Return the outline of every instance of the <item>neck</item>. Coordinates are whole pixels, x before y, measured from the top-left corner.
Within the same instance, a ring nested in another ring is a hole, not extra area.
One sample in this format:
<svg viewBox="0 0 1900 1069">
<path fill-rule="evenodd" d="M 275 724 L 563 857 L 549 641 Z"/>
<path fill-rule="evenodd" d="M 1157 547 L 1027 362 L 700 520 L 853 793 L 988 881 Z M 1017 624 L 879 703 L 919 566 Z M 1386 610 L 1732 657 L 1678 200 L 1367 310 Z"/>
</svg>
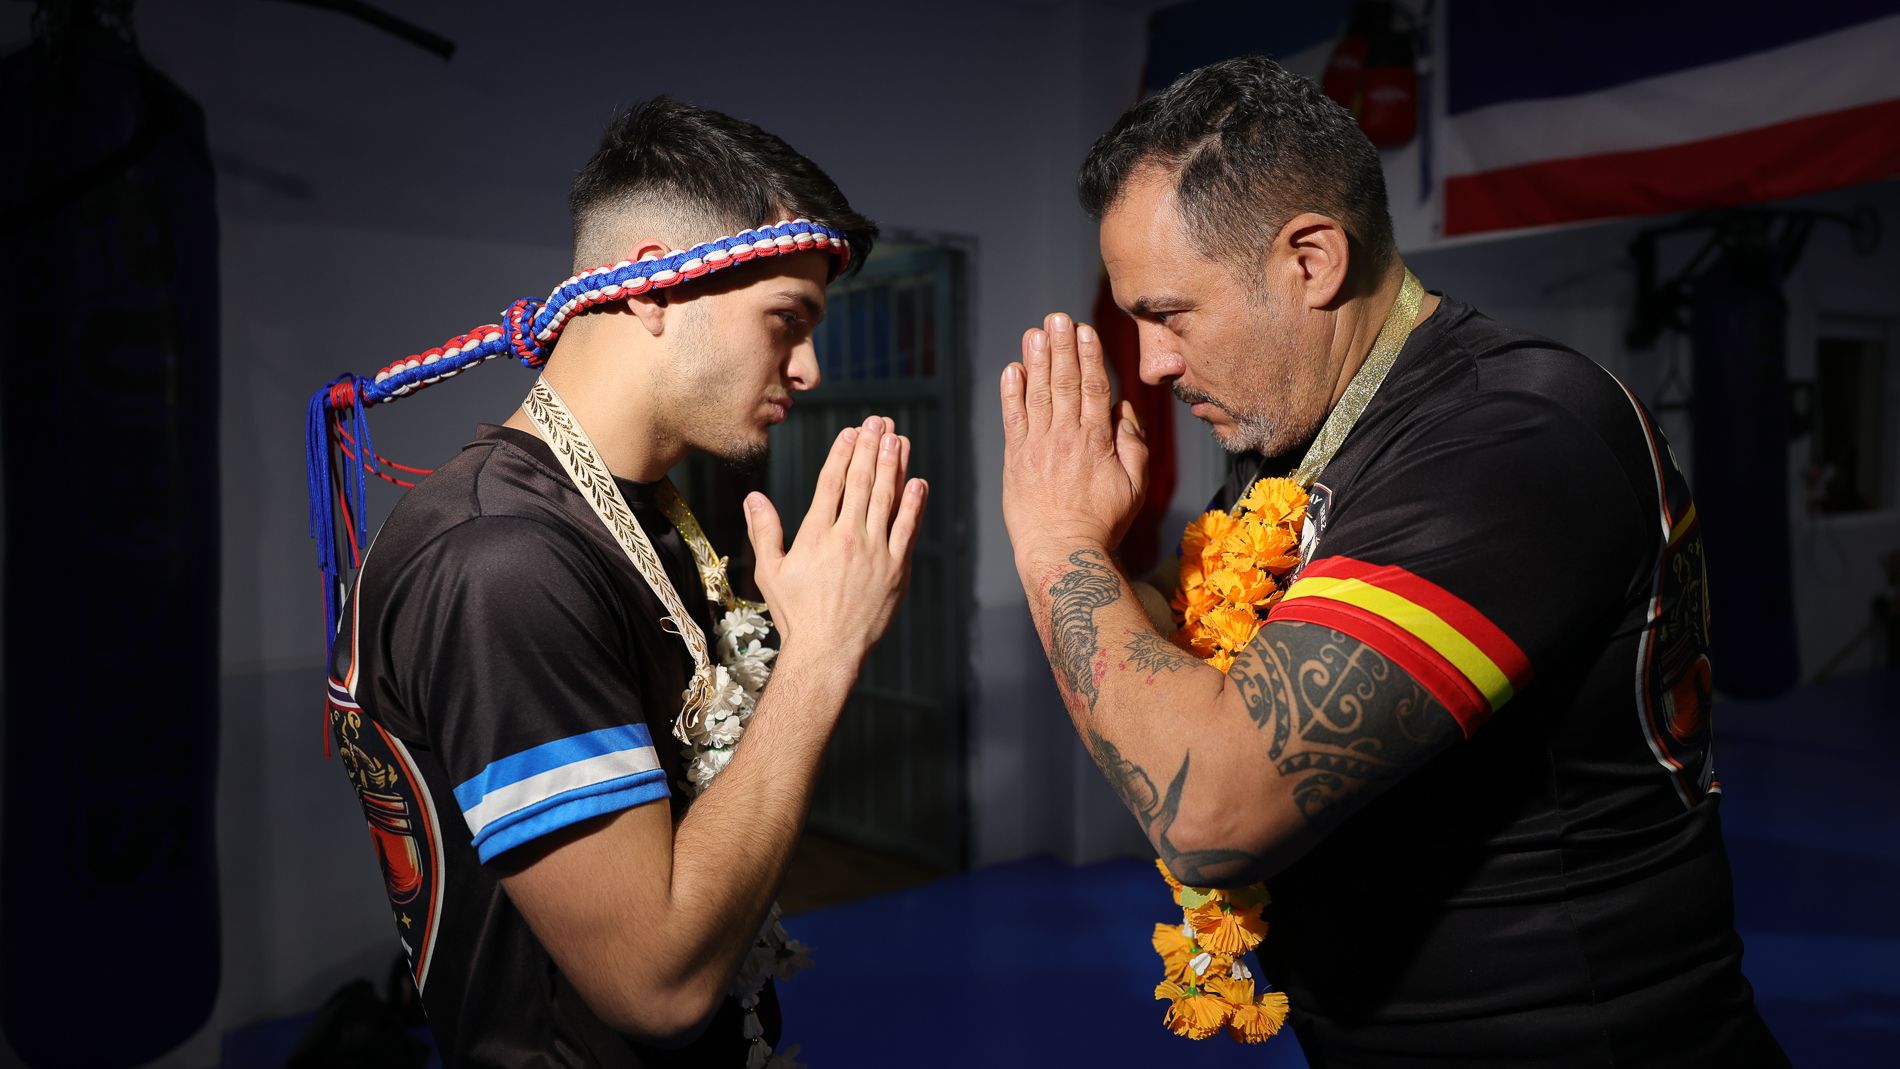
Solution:
<svg viewBox="0 0 1900 1069">
<path fill-rule="evenodd" d="M 562 335 L 555 358 L 546 365 L 542 374 L 583 429 L 609 471 L 618 478 L 642 482 L 658 482 L 684 457 L 687 445 L 677 437 L 661 431 L 650 406 L 652 392 L 642 370 L 654 363 L 626 350 L 626 337 L 613 338 L 614 331 L 582 328 L 609 325 L 588 323 L 593 317 L 577 317 Z M 503 424 L 542 437 L 523 409 L 517 409 Z"/>
<path fill-rule="evenodd" d="M 1339 402 L 1349 383 L 1366 361 L 1397 299 L 1406 269 L 1402 263 L 1396 262 L 1381 278 L 1372 292 L 1349 301 L 1340 311 L 1340 330 L 1336 330 L 1332 351 L 1340 369 L 1328 403 L 1328 410 Z M 1421 302 L 1417 318 L 1406 327 L 1414 326 L 1429 317 L 1438 305 L 1440 299 L 1428 293 Z"/>
</svg>

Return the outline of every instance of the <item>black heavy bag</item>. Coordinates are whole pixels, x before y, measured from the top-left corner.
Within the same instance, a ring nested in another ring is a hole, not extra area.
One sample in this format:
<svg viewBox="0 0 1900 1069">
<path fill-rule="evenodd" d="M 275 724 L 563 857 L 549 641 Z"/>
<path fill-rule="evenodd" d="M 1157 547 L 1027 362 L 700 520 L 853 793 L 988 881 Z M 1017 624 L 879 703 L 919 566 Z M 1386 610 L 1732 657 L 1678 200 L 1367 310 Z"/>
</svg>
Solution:
<svg viewBox="0 0 1900 1069">
<path fill-rule="evenodd" d="M 217 993 L 220 957 L 214 826 L 218 700 L 217 228 L 202 110 L 116 39 L 93 30 L 0 59 L 0 144 L 0 397 L 5 496 L 4 826 L 0 860 L 0 1023 L 13 1050 L 31 1066 L 129 1067 L 158 1057 L 204 1026 Z"/>
<path fill-rule="evenodd" d="M 1707 554 L 1710 597 L 1713 681 L 1717 689 L 1734 697 L 1767 697 L 1785 692 L 1799 681 L 1799 664 L 1792 580 L 1788 463 L 1791 417 L 1785 357 L 1787 312 L 1773 255 L 1766 243 L 1745 242 L 1731 245 L 1695 284 L 1691 319 L 1694 371 L 1693 485 Z"/>
</svg>

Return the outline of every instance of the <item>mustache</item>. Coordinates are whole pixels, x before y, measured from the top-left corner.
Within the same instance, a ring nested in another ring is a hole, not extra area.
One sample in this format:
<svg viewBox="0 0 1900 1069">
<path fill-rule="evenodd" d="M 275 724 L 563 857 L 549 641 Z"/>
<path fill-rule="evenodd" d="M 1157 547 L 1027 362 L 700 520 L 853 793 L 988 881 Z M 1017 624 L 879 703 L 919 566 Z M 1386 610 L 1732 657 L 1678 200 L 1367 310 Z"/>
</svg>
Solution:
<svg viewBox="0 0 1900 1069">
<path fill-rule="evenodd" d="M 1201 403 L 1209 403 L 1225 409 L 1225 405 L 1212 396 L 1197 390 L 1187 388 L 1177 382 L 1170 387 L 1177 400 L 1184 404 L 1191 405 Z"/>
</svg>

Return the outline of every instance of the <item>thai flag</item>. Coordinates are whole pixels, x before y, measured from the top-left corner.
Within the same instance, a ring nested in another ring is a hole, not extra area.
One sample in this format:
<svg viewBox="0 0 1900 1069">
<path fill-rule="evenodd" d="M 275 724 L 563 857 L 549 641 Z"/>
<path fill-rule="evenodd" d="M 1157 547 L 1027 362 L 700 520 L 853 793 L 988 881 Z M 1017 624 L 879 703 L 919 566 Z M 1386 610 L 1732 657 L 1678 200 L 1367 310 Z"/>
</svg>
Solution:
<svg viewBox="0 0 1900 1069">
<path fill-rule="evenodd" d="M 1900 6 L 1892 0 L 1806 0 L 1745 4 L 1730 0 L 1606 0 L 1572 8 L 1569 17 L 1555 22 L 1548 5 L 1511 0 L 1460 0 L 1448 6 L 1444 40 L 1445 114 L 1439 148 L 1445 236 L 1753 203 L 1900 175 Z"/>
</svg>

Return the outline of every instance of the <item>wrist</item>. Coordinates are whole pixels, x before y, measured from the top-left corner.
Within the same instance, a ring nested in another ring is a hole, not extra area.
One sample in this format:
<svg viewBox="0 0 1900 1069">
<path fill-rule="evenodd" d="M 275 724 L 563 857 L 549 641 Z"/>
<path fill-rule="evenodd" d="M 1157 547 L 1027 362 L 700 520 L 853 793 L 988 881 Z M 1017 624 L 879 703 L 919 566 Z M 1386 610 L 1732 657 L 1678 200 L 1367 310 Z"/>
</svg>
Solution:
<svg viewBox="0 0 1900 1069">
<path fill-rule="evenodd" d="M 799 690 L 813 705 L 839 711 L 855 683 L 862 666 L 863 655 L 852 657 L 837 646 L 810 639 L 796 639 L 787 635 L 775 660 L 773 679 L 785 678 L 795 682 Z"/>
<path fill-rule="evenodd" d="M 1106 544 L 1106 539 L 1099 536 L 1048 533 L 1018 543 L 1015 548 L 1015 558 L 1019 573 L 1026 582 L 1039 582 L 1047 572 L 1067 566 L 1075 553 L 1091 551 L 1112 559 L 1114 554 Z"/>
</svg>

